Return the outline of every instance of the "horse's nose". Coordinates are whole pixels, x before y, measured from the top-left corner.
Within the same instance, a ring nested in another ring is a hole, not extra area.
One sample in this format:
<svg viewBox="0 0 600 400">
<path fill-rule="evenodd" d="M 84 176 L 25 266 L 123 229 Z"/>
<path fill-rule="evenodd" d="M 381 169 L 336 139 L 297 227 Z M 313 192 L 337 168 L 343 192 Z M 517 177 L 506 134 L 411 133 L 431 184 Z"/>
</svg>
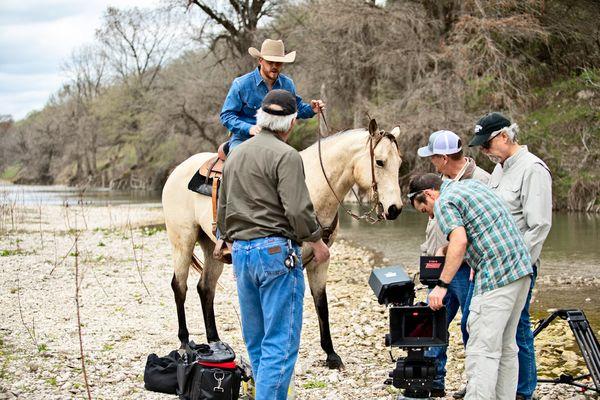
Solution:
<svg viewBox="0 0 600 400">
<path fill-rule="evenodd" d="M 401 212 L 403 208 L 399 208 L 395 205 L 391 205 L 388 209 L 386 217 L 386 219 L 391 220 L 392 220 L 396 219 Z"/>
</svg>

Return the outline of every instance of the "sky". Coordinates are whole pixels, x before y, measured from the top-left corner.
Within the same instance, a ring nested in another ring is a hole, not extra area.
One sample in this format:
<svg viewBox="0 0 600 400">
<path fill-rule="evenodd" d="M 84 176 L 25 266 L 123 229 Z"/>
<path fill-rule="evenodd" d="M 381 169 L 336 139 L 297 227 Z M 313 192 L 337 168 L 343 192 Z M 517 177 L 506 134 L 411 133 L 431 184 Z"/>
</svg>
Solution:
<svg viewBox="0 0 600 400">
<path fill-rule="evenodd" d="M 95 30 L 100 27 L 104 10 L 111 5 L 119 8 L 140 7 L 152 7 L 158 5 L 159 0 L 0 0 L 0 114 L 11 114 L 15 120 L 23 118 L 31 111 L 43 108 L 50 95 L 58 90 L 66 78 L 60 68 L 74 51 L 82 45 L 93 43 Z"/>
</svg>

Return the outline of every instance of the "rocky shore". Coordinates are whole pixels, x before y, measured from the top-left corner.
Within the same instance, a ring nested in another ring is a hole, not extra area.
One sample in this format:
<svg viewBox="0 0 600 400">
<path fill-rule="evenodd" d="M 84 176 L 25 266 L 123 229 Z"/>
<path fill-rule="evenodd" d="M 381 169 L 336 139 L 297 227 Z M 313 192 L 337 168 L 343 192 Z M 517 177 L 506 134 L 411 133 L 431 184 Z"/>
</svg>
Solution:
<svg viewBox="0 0 600 400">
<path fill-rule="evenodd" d="M 0 220 L 0 399 L 87 399 L 79 343 L 76 300 L 76 274 L 78 285 L 84 362 L 91 395 L 95 399 L 153 399 L 176 398 L 146 391 L 143 386 L 143 370 L 148 353 L 164 355 L 178 346 L 176 313 L 170 283 L 172 273 L 169 244 L 165 232 L 159 226 L 162 222 L 162 210 L 155 206 L 134 205 L 109 207 L 57 206 L 3 208 Z M 306 292 L 304 319 L 300 356 L 296 369 L 296 390 L 298 399 L 330 400 L 345 399 L 394 399 L 398 390 L 382 384 L 393 365 L 383 340 L 388 327 L 386 309 L 378 304 L 367 283 L 370 270 L 377 265 L 373 252 L 340 239 L 333 247 L 328 284 L 331 326 L 334 343 L 346 366 L 344 371 L 330 370 L 324 366 L 324 355 L 319 344 L 318 324 L 310 292 Z M 545 331 L 536 343 L 541 375 L 555 376 L 565 370 L 571 373 L 585 373 L 585 366 L 568 328 L 561 320 Z M 218 327 L 222 338 L 233 346 L 241 356 L 245 353 L 240 331 L 236 291 L 230 268 L 225 267 L 215 301 Z M 461 385 L 464 354 L 459 340 L 458 325 L 452 324 L 447 383 L 449 395 Z M 186 306 L 191 337 L 197 342 L 203 342 L 204 331 L 199 300 L 195 288 L 199 275 L 191 271 Z M 540 384 L 538 390 L 539 399 L 586 399 L 592 397 L 570 387 Z M 394 350 L 394 357 L 400 356 L 401 352 Z"/>
</svg>

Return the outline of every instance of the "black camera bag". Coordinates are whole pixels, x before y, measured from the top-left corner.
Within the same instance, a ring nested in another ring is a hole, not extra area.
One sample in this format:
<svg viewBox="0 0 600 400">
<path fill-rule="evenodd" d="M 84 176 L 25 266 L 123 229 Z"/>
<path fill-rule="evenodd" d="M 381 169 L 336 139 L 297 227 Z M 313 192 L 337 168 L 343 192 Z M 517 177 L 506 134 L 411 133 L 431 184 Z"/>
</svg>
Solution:
<svg viewBox="0 0 600 400">
<path fill-rule="evenodd" d="M 177 394 L 177 366 L 181 357 L 177 350 L 174 350 L 164 357 L 159 357 L 155 354 L 150 354 L 148 357 L 144 372 L 144 378 L 145 388 L 151 391 L 169 394 Z"/>
<path fill-rule="evenodd" d="M 237 368 L 229 369 L 203 365 L 199 363 L 195 363 L 190 366 L 190 371 L 186 378 L 184 390 L 178 397 L 182 400 L 238 400 L 242 377 L 241 369 Z"/>
<path fill-rule="evenodd" d="M 242 377 L 242 370 L 234 362 L 235 354 L 232 348 L 224 342 L 197 345 L 193 342 L 190 342 L 183 357 L 178 361 L 177 370 L 178 395 L 181 400 L 238 400 Z"/>
</svg>

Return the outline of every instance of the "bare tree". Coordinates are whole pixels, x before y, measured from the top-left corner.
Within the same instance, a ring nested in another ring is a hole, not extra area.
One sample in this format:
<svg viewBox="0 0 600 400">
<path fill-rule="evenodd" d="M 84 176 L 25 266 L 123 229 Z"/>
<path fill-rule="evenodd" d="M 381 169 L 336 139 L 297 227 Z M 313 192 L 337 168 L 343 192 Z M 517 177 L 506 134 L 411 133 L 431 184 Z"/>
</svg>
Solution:
<svg viewBox="0 0 600 400">
<path fill-rule="evenodd" d="M 97 38 L 104 45 L 107 56 L 115 73 L 124 84 L 129 84 L 131 78 L 141 90 L 148 90 L 153 86 L 160 71 L 169 60 L 182 49 L 181 43 L 180 34 L 170 12 L 162 9 L 144 10 L 137 8 L 122 10 L 112 7 L 108 7 L 104 15 L 104 25 L 96 31 Z"/>
<path fill-rule="evenodd" d="M 227 2 L 218 1 L 184 0 L 174 0 L 178 2 L 186 1 L 188 9 L 194 5 L 200 8 L 209 21 L 223 29 L 216 31 L 207 27 L 203 23 L 199 39 L 207 43 L 213 51 L 221 41 L 225 42 L 226 48 L 230 49 L 230 54 L 238 58 L 247 54 L 247 49 L 254 43 L 259 22 L 264 19 L 274 15 L 276 8 L 277 2 L 273 0 L 231 0 Z"/>
</svg>

